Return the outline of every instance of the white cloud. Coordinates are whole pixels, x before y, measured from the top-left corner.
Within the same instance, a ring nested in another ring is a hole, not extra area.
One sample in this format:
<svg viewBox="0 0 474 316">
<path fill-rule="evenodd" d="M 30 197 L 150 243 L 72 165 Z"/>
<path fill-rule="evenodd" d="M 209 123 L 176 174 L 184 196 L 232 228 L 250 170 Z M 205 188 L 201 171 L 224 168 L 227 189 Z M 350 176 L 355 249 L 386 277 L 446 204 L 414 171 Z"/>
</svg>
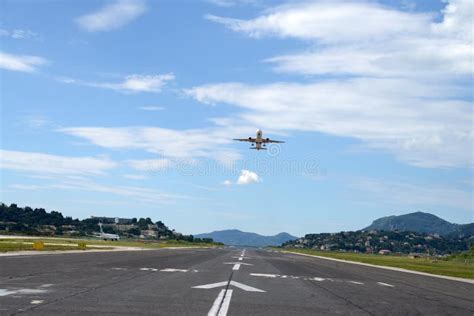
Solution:
<svg viewBox="0 0 474 316">
<path fill-rule="evenodd" d="M 233 184 L 231 180 L 225 180 L 224 182 L 223 180 L 223 185 L 227 186 L 231 186 Z"/>
<path fill-rule="evenodd" d="M 103 174 L 108 170 L 115 168 L 117 164 L 109 159 L 89 157 L 74 157 L 53 155 L 41 153 L 16 151 L 0 150 L 0 168 L 40 174 L 61 175 L 98 175 Z"/>
<path fill-rule="evenodd" d="M 469 166 L 473 164 L 472 153 L 465 149 L 471 147 L 474 136 L 472 129 L 472 107 L 469 102 L 458 100 L 461 95 L 470 93 L 449 85 L 443 86 L 430 85 L 407 80 L 358 78 L 309 84 L 299 84 L 283 83 L 255 86 L 231 83 L 200 86 L 187 92 L 201 102 L 227 103 L 243 108 L 244 112 L 240 114 L 243 119 L 265 129 L 321 132 L 344 137 L 353 137 L 362 141 L 370 148 L 387 150 L 394 153 L 398 158 L 413 165 L 433 167 Z"/>
<path fill-rule="evenodd" d="M 148 111 L 161 111 L 165 109 L 164 107 L 158 106 L 143 106 L 138 108 L 141 110 Z"/>
<path fill-rule="evenodd" d="M 23 55 L 14 55 L 5 53 L 0 51 L 0 68 L 13 71 L 29 72 L 33 72 L 36 70 L 36 66 L 40 66 L 41 65 L 46 64 L 46 60 L 42 58 L 37 56 Z"/>
<path fill-rule="evenodd" d="M 169 81 L 174 80 L 174 74 L 164 74 L 162 75 L 135 75 L 127 76 L 124 82 L 116 84 L 110 83 L 95 84 L 99 87 L 107 88 L 115 90 L 130 92 L 160 92 L 162 87 Z"/>
<path fill-rule="evenodd" d="M 89 181 L 62 181 L 60 183 L 49 185 L 50 188 L 67 190 L 79 190 L 97 193 L 106 193 L 134 199 L 141 202 L 153 204 L 170 203 L 180 199 L 188 199 L 189 197 L 183 195 L 166 193 L 161 191 L 144 187 L 130 186 L 117 186 L 105 185 Z"/>
<path fill-rule="evenodd" d="M 470 0 L 449 0 L 444 12 L 443 20 L 441 23 L 432 25 L 433 29 L 441 35 L 448 36 L 452 36 L 472 43 L 473 37 L 473 26 L 474 2 Z"/>
<path fill-rule="evenodd" d="M 175 76 L 171 73 L 166 74 L 154 75 L 130 75 L 126 77 L 123 82 L 116 83 L 102 82 L 91 82 L 64 77 L 57 78 L 57 80 L 67 84 L 75 84 L 94 87 L 114 90 L 125 93 L 147 92 L 151 92 L 156 93 L 161 92 L 163 86 L 168 82 L 174 80 Z"/>
<path fill-rule="evenodd" d="M 12 184 L 8 186 L 8 187 L 12 189 L 23 190 L 31 190 L 35 191 L 36 190 L 40 190 L 44 188 L 43 186 L 36 185 L 32 185 L 16 184 Z"/>
<path fill-rule="evenodd" d="M 245 185 L 253 183 L 257 183 L 261 181 L 261 178 L 255 173 L 251 171 L 247 170 L 241 170 L 241 173 L 237 181 L 237 184 L 241 185 Z"/>
<path fill-rule="evenodd" d="M 56 125 L 47 117 L 43 115 L 39 114 L 31 114 L 29 115 L 21 116 L 19 120 L 21 124 L 25 124 L 27 126 L 31 129 L 39 129 L 47 127 L 52 127 Z"/>
<path fill-rule="evenodd" d="M 459 75 L 469 75 L 472 71 L 472 44 L 453 39 L 420 38 L 410 38 L 405 37 L 381 42 L 376 41 L 367 43 L 351 45 L 330 45 L 322 49 L 316 49 L 301 53 L 273 57 L 265 60 L 275 65 L 275 71 L 295 73 L 306 75 L 323 75 L 327 74 L 381 77 L 400 77 L 433 79 L 438 75 L 440 80 Z"/>
<path fill-rule="evenodd" d="M 201 129 L 179 130 L 168 129 L 156 127 L 129 127 L 115 128 L 93 127 L 71 127 L 59 129 L 58 131 L 71 135 L 85 139 L 98 146 L 106 148 L 119 149 L 141 149 L 155 154 L 159 154 L 166 158 L 171 158 L 187 165 L 195 158 L 207 158 L 215 160 L 225 164 L 232 163 L 241 157 L 235 150 L 228 147 L 232 142 L 232 135 L 239 135 L 242 129 L 224 128 L 213 128 Z M 147 167 L 148 162 L 146 162 L 140 167 Z"/>
<path fill-rule="evenodd" d="M 391 152 L 399 159 L 412 165 L 427 167 L 473 167 L 474 161 L 471 148 L 474 140 L 472 108 L 472 82 L 474 50 L 472 39 L 472 23 L 473 1 L 451 0 L 446 9 L 441 23 L 434 20 L 435 15 L 405 12 L 371 2 L 323 1 L 278 6 L 253 19 L 245 20 L 206 16 L 211 20 L 221 23 L 233 30 L 257 38 L 268 36 L 304 40 L 310 47 L 307 51 L 267 58 L 277 71 L 294 73 L 306 76 L 308 83 L 284 83 L 253 85 L 238 83 L 220 83 L 201 86 L 185 91 L 201 102 L 213 104 L 226 103 L 245 109 L 239 116 L 253 125 L 283 131 L 315 131 L 343 137 L 356 138 L 369 148 Z"/>
<path fill-rule="evenodd" d="M 140 0 L 118 0 L 111 4 L 105 6 L 95 12 L 90 13 L 80 17 L 76 21 L 81 28 L 89 32 L 108 31 L 117 29 L 129 23 L 146 12 L 146 6 L 144 1 Z"/>
<path fill-rule="evenodd" d="M 77 178 L 75 179 L 68 179 L 68 177 L 52 177 L 53 182 L 39 185 L 21 184 L 12 184 L 7 187 L 14 190 L 53 190 L 57 193 L 57 190 L 80 191 L 91 192 L 95 194 L 109 194 L 126 198 L 128 201 L 132 200 L 152 205 L 161 204 L 169 204 L 181 200 L 190 199 L 191 197 L 185 195 L 168 193 L 163 191 L 140 186 L 135 186 L 119 185 L 117 186 L 101 184 L 90 180 Z M 145 178 L 139 177 L 128 177 L 131 175 L 126 175 L 128 179 L 140 180 Z M 102 201 L 107 198 L 105 196 Z M 85 201 L 83 198 L 81 201 Z"/>
<path fill-rule="evenodd" d="M 263 15 L 254 19 L 245 20 L 208 15 L 205 17 L 212 21 L 223 24 L 232 30 L 244 33 L 252 37 L 259 38 L 265 36 L 273 36 L 285 38 L 292 37 L 307 40 L 316 40 L 326 42 L 350 42 L 354 43 L 376 38 L 380 40 L 400 34 L 412 33 L 418 33 L 428 27 L 431 16 L 426 14 L 417 14 L 391 10 L 372 2 L 324 1 L 308 2 L 300 4 L 290 4 L 279 6 L 271 10 L 269 14 Z"/>
<path fill-rule="evenodd" d="M 306 52 L 273 57 L 266 60 L 275 64 L 278 71 L 315 75 L 328 74 L 347 74 L 377 76 L 425 76 L 459 74 L 469 75 L 473 73 L 472 62 L 474 55 L 472 44 L 472 23 L 474 8 L 474 2 L 465 0 L 452 0 L 446 9 L 443 21 L 439 23 L 434 22 L 434 15 L 400 11 L 369 2 L 328 1 L 280 6 L 275 8 L 268 14 L 249 20 L 232 19 L 213 16 L 206 16 L 211 20 L 225 25 L 231 29 L 255 37 L 271 36 L 295 38 L 313 43 L 316 47 Z"/>
<path fill-rule="evenodd" d="M 141 171 L 150 171 L 148 172 L 159 171 L 164 170 L 171 167 L 174 163 L 169 159 L 150 159 L 146 160 L 129 160 L 128 163 L 132 168 Z"/>
<path fill-rule="evenodd" d="M 4 29 L 0 29 L 0 37 L 5 37 L 15 39 L 38 39 L 39 35 L 36 33 L 30 30 L 26 29 L 14 29 L 10 30 Z"/>
</svg>

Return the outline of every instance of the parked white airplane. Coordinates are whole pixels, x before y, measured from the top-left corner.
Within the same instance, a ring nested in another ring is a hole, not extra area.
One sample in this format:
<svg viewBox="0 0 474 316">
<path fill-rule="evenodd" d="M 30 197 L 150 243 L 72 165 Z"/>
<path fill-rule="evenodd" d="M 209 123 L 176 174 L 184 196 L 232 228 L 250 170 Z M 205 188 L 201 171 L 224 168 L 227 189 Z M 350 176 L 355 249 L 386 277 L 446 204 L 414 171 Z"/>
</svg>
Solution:
<svg viewBox="0 0 474 316">
<path fill-rule="evenodd" d="M 104 240 L 108 240 L 117 241 L 120 239 L 120 236 L 116 234 L 104 233 L 103 230 L 102 225 L 104 225 L 100 222 L 98 223 L 100 230 L 100 232 L 94 234 L 95 237 L 100 238 Z"/>
<path fill-rule="evenodd" d="M 254 138 L 251 137 L 239 139 L 235 139 L 233 140 L 239 141 L 243 141 L 250 142 L 252 147 L 250 149 L 262 150 L 266 150 L 266 147 L 265 149 L 267 143 L 285 143 L 282 141 L 272 140 L 268 138 L 263 138 L 263 133 L 260 129 L 256 131 L 256 137 Z"/>
</svg>

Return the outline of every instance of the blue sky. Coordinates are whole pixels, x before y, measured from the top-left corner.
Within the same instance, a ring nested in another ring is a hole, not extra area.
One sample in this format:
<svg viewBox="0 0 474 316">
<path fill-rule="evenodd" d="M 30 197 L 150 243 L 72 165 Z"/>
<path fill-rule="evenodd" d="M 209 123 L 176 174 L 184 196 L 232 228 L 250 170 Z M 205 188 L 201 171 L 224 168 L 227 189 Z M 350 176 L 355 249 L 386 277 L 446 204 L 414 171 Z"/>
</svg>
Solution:
<svg viewBox="0 0 474 316">
<path fill-rule="evenodd" d="M 286 231 L 295 235 L 360 229 L 378 217 L 417 211 L 430 212 L 456 223 L 473 222 L 473 185 L 472 4 L 468 1 L 309 1 L 295 2 L 214 0 L 210 1 L 5 1 L 1 3 L 0 31 L 1 133 L 1 201 L 61 211 L 65 215 L 82 218 L 92 216 L 151 217 L 187 234 L 234 228 L 266 234 Z M 230 139 L 252 136 L 259 127 L 266 136 L 287 141 L 283 145 L 258 152 L 248 150 L 248 145 Z"/>
</svg>

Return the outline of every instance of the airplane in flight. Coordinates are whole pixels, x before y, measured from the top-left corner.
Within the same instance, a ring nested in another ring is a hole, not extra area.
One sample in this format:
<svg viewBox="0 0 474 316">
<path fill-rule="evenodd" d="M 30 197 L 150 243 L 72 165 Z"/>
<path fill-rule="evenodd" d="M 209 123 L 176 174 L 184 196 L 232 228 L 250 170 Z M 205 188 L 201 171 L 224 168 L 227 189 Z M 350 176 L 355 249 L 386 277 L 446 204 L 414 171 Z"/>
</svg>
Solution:
<svg viewBox="0 0 474 316">
<path fill-rule="evenodd" d="M 252 147 L 250 147 L 250 149 L 261 150 L 266 150 L 266 144 L 271 143 L 285 143 L 282 141 L 272 140 L 268 138 L 263 138 L 263 133 L 260 129 L 256 131 L 256 137 L 254 138 L 251 137 L 238 139 L 232 139 L 236 141 L 241 141 L 250 142 Z"/>
<path fill-rule="evenodd" d="M 103 225 L 100 221 L 98 224 L 100 229 L 100 232 L 94 233 L 94 237 L 99 238 L 105 240 L 118 241 L 120 238 L 120 236 L 116 234 L 106 233 L 104 233 L 102 226 Z"/>
</svg>

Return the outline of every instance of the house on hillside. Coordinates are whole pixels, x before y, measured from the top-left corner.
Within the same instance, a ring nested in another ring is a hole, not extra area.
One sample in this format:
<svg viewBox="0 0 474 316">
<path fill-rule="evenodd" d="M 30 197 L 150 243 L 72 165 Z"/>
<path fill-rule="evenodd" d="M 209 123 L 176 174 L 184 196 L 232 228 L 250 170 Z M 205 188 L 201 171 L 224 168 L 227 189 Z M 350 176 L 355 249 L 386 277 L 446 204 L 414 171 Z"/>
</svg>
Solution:
<svg viewBox="0 0 474 316">
<path fill-rule="evenodd" d="M 116 224 L 127 225 L 132 224 L 133 219 L 129 218 L 110 217 L 101 217 L 91 216 L 92 219 L 97 219 L 104 224 Z"/>
</svg>

